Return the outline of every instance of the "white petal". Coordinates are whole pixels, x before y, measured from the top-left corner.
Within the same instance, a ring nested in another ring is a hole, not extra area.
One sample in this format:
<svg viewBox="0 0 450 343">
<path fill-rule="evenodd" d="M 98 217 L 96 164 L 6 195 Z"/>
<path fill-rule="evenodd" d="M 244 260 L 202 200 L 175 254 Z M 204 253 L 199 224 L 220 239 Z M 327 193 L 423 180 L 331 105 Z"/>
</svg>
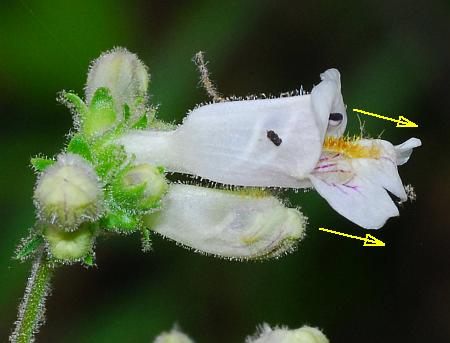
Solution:
<svg viewBox="0 0 450 343">
<path fill-rule="evenodd" d="M 407 162 L 412 152 L 413 148 L 421 146 L 421 142 L 419 139 L 415 138 L 410 138 L 410 139 L 403 143 L 399 145 L 395 146 L 396 158 L 398 166 L 399 165 L 401 165 Z"/>
<path fill-rule="evenodd" d="M 329 343 L 329 340 L 327 338 L 319 329 L 307 326 L 304 326 L 298 329 L 292 330 L 285 328 L 276 328 L 272 329 L 269 325 L 265 324 L 258 330 L 260 331 L 256 336 L 247 338 L 246 343 Z"/>
<path fill-rule="evenodd" d="M 321 161 L 316 170 L 310 177 L 311 182 L 320 195 L 325 198 L 330 205 L 339 213 L 348 219 L 366 229 L 377 229 L 383 226 L 388 218 L 399 215 L 398 209 L 384 188 L 387 184 L 392 189 L 397 189 L 397 185 L 390 178 L 389 171 L 384 171 L 377 160 L 365 159 L 346 159 L 340 155 L 332 159 Z M 381 170 L 380 174 L 376 173 Z"/>
<path fill-rule="evenodd" d="M 139 162 L 146 162 L 151 164 L 164 166 L 167 170 L 197 175 L 221 183 L 246 186 L 262 186 L 301 187 L 300 179 L 305 178 L 313 169 L 319 159 L 325 134 L 327 130 L 330 111 L 337 110 L 342 112 L 339 77 L 335 69 L 308 95 L 271 99 L 220 102 L 200 107 L 190 112 L 183 124 L 176 131 L 166 132 L 147 131 L 130 133 L 119 141 L 129 154 L 134 154 Z"/>
<path fill-rule="evenodd" d="M 411 139 L 401 145 L 394 147 L 390 142 L 378 139 L 362 139 L 354 143 L 361 147 L 367 147 L 369 152 L 373 152 L 373 157 L 357 158 L 345 155 L 345 152 L 325 152 L 315 169 L 310 178 L 313 185 L 316 189 L 329 203 L 336 211 L 355 223 L 367 229 L 376 229 L 382 227 L 389 217 L 398 216 L 398 210 L 387 192 L 388 190 L 402 201 L 407 201 L 407 195 L 397 170 L 398 161 L 405 162 L 411 153 L 412 148 L 420 145 L 420 139 Z"/>
<path fill-rule="evenodd" d="M 284 207 L 280 201 L 271 196 L 254 196 L 239 192 L 235 192 L 178 184 L 172 184 L 163 201 L 161 211 L 147 216 L 144 221 L 149 228 L 184 245 L 203 252 L 230 258 L 259 258 L 276 256 L 290 249 L 298 239 L 302 237 L 306 221 L 298 210 Z"/>
<path fill-rule="evenodd" d="M 312 99 L 312 104 L 314 111 L 319 119 L 322 120 L 321 126 L 328 126 L 326 134 L 329 136 L 333 136 L 340 137 L 345 131 L 347 120 L 346 108 L 342 98 L 341 89 L 340 74 L 337 69 L 329 69 L 320 75 L 322 82 L 314 88 L 311 93 Z M 343 119 L 340 125 L 334 126 L 328 125 L 328 120 L 330 113 L 334 113 L 334 112 L 343 114 Z"/>
</svg>

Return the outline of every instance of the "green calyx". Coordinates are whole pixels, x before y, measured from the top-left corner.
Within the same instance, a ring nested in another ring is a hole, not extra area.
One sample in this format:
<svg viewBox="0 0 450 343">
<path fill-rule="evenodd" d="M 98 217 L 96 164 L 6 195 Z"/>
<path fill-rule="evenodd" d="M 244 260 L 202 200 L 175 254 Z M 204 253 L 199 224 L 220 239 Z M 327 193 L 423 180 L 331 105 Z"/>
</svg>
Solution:
<svg viewBox="0 0 450 343">
<path fill-rule="evenodd" d="M 108 89 L 101 87 L 96 90 L 90 104 L 87 112 L 82 120 L 81 126 L 83 131 L 87 137 L 97 136 L 102 134 L 112 128 L 116 123 L 117 115 L 114 106 L 114 101 Z"/>
<path fill-rule="evenodd" d="M 36 172 L 41 172 L 45 170 L 48 167 L 54 164 L 56 160 L 40 157 L 33 157 L 35 158 L 31 158 L 31 164 L 33 168 Z"/>
</svg>

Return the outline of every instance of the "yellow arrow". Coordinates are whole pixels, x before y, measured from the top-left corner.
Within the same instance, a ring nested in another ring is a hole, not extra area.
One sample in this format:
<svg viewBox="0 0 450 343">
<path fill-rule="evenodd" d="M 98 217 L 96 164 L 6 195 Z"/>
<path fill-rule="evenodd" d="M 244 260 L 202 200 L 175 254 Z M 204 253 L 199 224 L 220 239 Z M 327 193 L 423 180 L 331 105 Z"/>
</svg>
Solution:
<svg viewBox="0 0 450 343">
<path fill-rule="evenodd" d="M 354 112 L 356 112 L 376 117 L 382 119 L 392 121 L 397 123 L 396 127 L 418 127 L 418 125 L 403 116 L 399 116 L 398 119 L 396 119 L 379 115 L 374 113 L 369 112 L 357 109 L 353 109 Z"/>
<path fill-rule="evenodd" d="M 363 247 L 364 246 L 385 246 L 385 243 L 369 234 L 368 235 L 367 233 L 365 238 L 351 235 L 323 228 L 319 228 L 319 230 L 343 236 L 364 241 Z"/>
</svg>

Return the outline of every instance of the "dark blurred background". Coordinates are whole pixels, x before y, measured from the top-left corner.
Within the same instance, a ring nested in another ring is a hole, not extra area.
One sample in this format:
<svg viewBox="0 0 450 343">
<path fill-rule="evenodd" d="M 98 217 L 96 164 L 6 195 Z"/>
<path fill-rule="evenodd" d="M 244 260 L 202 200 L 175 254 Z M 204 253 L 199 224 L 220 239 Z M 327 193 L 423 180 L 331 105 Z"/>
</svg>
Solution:
<svg viewBox="0 0 450 343">
<path fill-rule="evenodd" d="M 72 125 L 69 111 L 55 101 L 57 92 L 64 89 L 82 93 L 89 62 L 102 52 L 116 46 L 124 46 L 138 54 L 150 68 L 152 102 L 160 105 L 160 117 L 179 123 L 186 111 L 207 98 L 202 89 L 198 88 L 198 75 L 190 58 L 199 50 L 206 50 L 210 69 L 222 94 L 278 93 L 303 86 L 308 90 L 319 81 L 319 73 L 330 67 L 341 70 L 344 100 L 350 109 L 355 107 L 390 116 L 404 115 L 420 125 L 414 129 L 399 129 L 389 122 L 366 117 L 366 129 L 373 137 L 384 130 L 383 138 L 398 144 L 412 136 L 422 139 L 423 145 L 400 170 L 404 183 L 415 185 L 418 201 L 402 205 L 400 217 L 389 220 L 386 226 L 373 234 L 387 243 L 385 248 L 363 248 L 361 242 L 319 232 L 317 227 L 326 227 L 356 235 L 367 233 L 336 213 L 316 193 L 295 194 L 287 192 L 292 204 L 300 205 L 309 219 L 308 234 L 296 252 L 278 260 L 238 263 L 195 254 L 159 237 L 154 237 L 154 252 L 143 254 L 137 235 L 124 237 L 114 236 L 97 244 L 97 268 L 61 267 L 53 281 L 53 293 L 48 302 L 47 323 L 39 333 L 38 342 L 151 342 L 159 332 L 170 329 L 176 323 L 199 343 L 239 343 L 261 323 L 284 324 L 293 328 L 308 324 L 322 328 L 332 342 L 450 342 L 450 294 L 449 211 L 445 207 L 449 200 L 449 132 L 448 118 L 450 107 L 450 1 L 263 1 L 155 1 L 79 0 L 75 1 L 23 0 L 0 2 L 0 90 L 1 94 L 0 227 L 0 342 L 7 341 L 30 267 L 11 259 L 15 247 L 34 221 L 32 195 L 35 178 L 29 166 L 30 157 L 40 153 L 51 156 L 59 152 Z M 349 110 L 349 131 L 358 134 L 359 123 L 356 115 Z"/>
</svg>

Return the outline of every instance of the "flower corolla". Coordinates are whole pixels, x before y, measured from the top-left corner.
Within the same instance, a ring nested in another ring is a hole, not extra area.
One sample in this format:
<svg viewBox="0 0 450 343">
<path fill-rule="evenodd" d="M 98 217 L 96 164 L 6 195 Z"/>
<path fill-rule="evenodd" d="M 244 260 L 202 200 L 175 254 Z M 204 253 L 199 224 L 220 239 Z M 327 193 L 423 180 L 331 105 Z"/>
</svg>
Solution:
<svg viewBox="0 0 450 343">
<path fill-rule="evenodd" d="M 420 140 L 413 138 L 398 146 L 379 139 L 350 139 L 343 137 L 347 122 L 347 115 L 341 92 L 340 73 L 335 69 L 330 69 L 321 74 L 321 82 L 308 94 L 278 98 L 220 102 L 198 107 L 189 113 L 182 125 L 173 130 L 141 130 L 128 133 L 118 141 L 129 154 L 135 157 L 137 162 L 163 166 L 169 171 L 195 175 L 221 184 L 251 187 L 315 188 L 337 212 L 364 228 L 377 229 L 383 226 L 388 218 L 399 214 L 387 191 L 391 192 L 402 201 L 406 200 L 405 190 L 397 171 L 397 166 L 407 161 L 414 147 L 421 145 Z"/>
</svg>

